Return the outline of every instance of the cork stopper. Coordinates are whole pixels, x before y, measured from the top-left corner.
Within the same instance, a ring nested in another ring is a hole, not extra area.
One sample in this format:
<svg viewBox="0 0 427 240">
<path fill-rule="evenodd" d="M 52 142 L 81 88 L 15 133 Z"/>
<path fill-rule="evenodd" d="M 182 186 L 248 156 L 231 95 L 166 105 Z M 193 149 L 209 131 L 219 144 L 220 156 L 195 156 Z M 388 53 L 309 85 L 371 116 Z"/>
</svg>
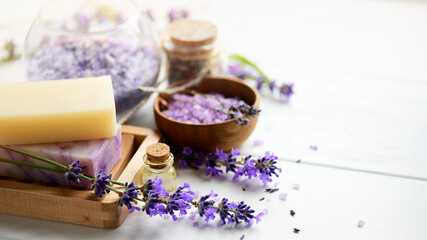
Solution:
<svg viewBox="0 0 427 240">
<path fill-rule="evenodd" d="M 164 163 L 169 159 L 170 153 L 170 147 L 167 145 L 163 143 L 155 143 L 157 144 L 153 144 L 147 147 L 146 151 L 147 153 L 147 157 L 150 162 L 160 164 L 160 163 Z"/>
<path fill-rule="evenodd" d="M 217 26 L 209 22 L 205 21 L 198 20 L 192 19 L 182 19 L 172 22 L 169 26 L 169 31 L 170 37 L 173 42 L 178 45 L 187 46 L 200 46 L 208 44 L 214 42 L 217 36 Z"/>
</svg>

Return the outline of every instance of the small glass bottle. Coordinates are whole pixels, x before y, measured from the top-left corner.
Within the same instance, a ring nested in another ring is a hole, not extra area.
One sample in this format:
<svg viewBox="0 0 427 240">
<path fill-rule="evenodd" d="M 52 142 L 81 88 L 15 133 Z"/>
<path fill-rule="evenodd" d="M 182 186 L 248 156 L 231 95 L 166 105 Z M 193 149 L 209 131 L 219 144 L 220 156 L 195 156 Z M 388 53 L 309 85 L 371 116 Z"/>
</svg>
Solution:
<svg viewBox="0 0 427 240">
<path fill-rule="evenodd" d="M 218 31 L 217 26 L 209 22 L 192 19 L 182 19 L 172 22 L 162 36 L 162 49 L 166 52 L 168 61 L 168 80 L 170 84 L 180 80 L 186 79 L 188 80 L 207 73 L 214 74 L 218 74 L 222 72 L 224 63 L 223 45 L 217 39 Z"/>
<path fill-rule="evenodd" d="M 142 181 L 144 185 L 148 180 L 152 180 L 157 176 L 162 180 L 162 184 L 165 189 L 170 193 L 175 192 L 177 187 L 176 178 L 176 171 L 174 167 L 173 168 L 174 157 L 170 150 L 169 146 L 165 144 L 161 143 L 157 143 L 147 147 L 146 153 L 143 158 L 143 162 Z"/>
</svg>

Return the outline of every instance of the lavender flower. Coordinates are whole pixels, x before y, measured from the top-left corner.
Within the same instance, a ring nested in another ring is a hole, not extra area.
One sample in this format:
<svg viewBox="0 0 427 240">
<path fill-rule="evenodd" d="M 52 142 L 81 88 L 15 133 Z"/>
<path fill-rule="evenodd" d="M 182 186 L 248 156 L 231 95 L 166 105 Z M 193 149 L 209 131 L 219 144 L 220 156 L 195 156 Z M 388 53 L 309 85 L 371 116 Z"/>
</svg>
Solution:
<svg viewBox="0 0 427 240">
<path fill-rule="evenodd" d="M 142 193 L 144 197 L 148 197 L 148 196 L 151 192 L 155 192 L 156 193 L 160 196 L 168 196 L 169 194 L 166 190 L 162 185 L 162 179 L 158 178 L 158 176 L 157 176 L 152 180 L 148 180 L 141 188 L 141 193 Z"/>
<path fill-rule="evenodd" d="M 153 12 L 151 9 L 148 9 L 145 13 L 148 17 L 150 20 L 154 22 L 155 20 Z"/>
<path fill-rule="evenodd" d="M 189 184 L 185 183 L 183 186 L 178 188 L 175 193 L 171 194 L 168 199 L 166 203 L 166 213 L 167 213 L 172 216 L 173 220 L 176 221 L 177 219 L 176 214 L 175 216 L 175 211 L 179 211 L 180 216 L 187 214 L 187 210 L 191 208 L 190 204 L 192 203 L 194 196 L 194 192 L 190 190 L 190 188 Z M 184 190 L 187 189 L 189 190 Z"/>
<path fill-rule="evenodd" d="M 241 201 L 237 206 L 235 210 L 236 211 L 234 219 L 236 223 L 239 223 L 240 220 L 242 220 L 247 223 L 249 223 L 250 219 L 254 218 L 254 216 L 255 210 L 251 209 L 248 205 L 243 202 L 245 201 Z M 257 222 L 261 221 L 258 219 L 263 215 L 258 215 L 257 218 L 258 216 Z"/>
<path fill-rule="evenodd" d="M 208 200 L 209 198 L 218 196 L 218 194 L 211 192 L 210 194 L 202 196 L 199 200 L 198 203 L 198 210 L 199 214 L 202 218 L 204 216 L 208 219 L 214 219 L 215 217 L 212 211 L 209 211 L 207 212 L 208 209 L 212 209 L 212 208 L 214 205 L 214 201 L 212 200 Z M 216 209 L 215 210 L 216 212 Z"/>
<path fill-rule="evenodd" d="M 192 153 L 192 149 L 190 147 L 186 146 L 187 147 L 184 147 L 183 153 L 186 155 L 191 155 Z"/>
<path fill-rule="evenodd" d="M 228 74 L 242 79 L 256 80 L 256 88 L 260 91 L 265 87 L 269 89 L 272 94 L 277 94 L 283 99 L 287 101 L 289 100 L 290 96 L 294 94 L 293 88 L 295 84 L 291 83 L 282 83 L 281 86 L 278 86 L 277 82 L 268 78 L 254 63 L 250 61 L 246 58 L 237 54 L 233 54 L 229 56 L 231 60 L 228 69 Z"/>
<path fill-rule="evenodd" d="M 189 17 L 190 13 L 189 11 L 185 9 L 173 8 L 168 12 L 169 21 L 172 22 L 176 20 Z"/>
<path fill-rule="evenodd" d="M 282 86 L 281 86 L 279 91 L 281 96 L 285 98 L 285 99 L 289 99 L 291 95 L 293 95 L 294 94 L 293 89 L 294 84 L 292 83 L 288 83 L 290 84 L 283 83 Z"/>
<path fill-rule="evenodd" d="M 94 180 L 93 179 L 93 184 L 91 185 L 91 189 L 93 189 L 95 193 L 98 197 L 102 197 L 105 194 L 110 192 L 109 188 L 107 187 L 110 185 L 110 181 L 112 176 L 111 174 L 109 175 L 105 174 L 102 170 L 99 170 L 99 171 Z"/>
<path fill-rule="evenodd" d="M 123 192 L 121 192 L 119 200 L 118 199 L 118 204 L 121 206 L 126 205 L 128 209 L 132 209 L 132 203 L 136 203 L 136 201 L 137 200 L 133 199 L 137 197 L 139 193 L 139 189 L 138 187 L 134 187 L 134 183 L 132 181 L 130 184 L 126 182 L 124 186 L 124 188 Z"/>
<path fill-rule="evenodd" d="M 238 223 L 237 214 L 236 215 L 235 214 L 236 218 L 233 217 L 232 211 L 237 208 L 237 205 L 234 203 L 228 203 L 228 199 L 227 198 L 223 198 L 220 203 L 219 206 L 218 210 L 220 218 L 225 225 L 227 219 L 228 223 L 230 223 L 234 222 Z"/>
<path fill-rule="evenodd" d="M 65 173 L 65 177 L 68 185 L 70 182 L 74 182 L 78 184 L 79 184 L 81 180 L 80 181 L 79 174 L 83 173 L 82 172 L 82 170 L 86 168 L 86 166 L 79 165 L 79 160 L 76 160 L 68 167 L 66 172 Z"/>
<path fill-rule="evenodd" d="M 200 154 L 200 152 L 191 155 L 185 154 L 181 160 L 179 158 L 180 166 L 190 166 L 197 168 L 202 165 L 206 165 L 205 174 L 213 176 L 222 175 L 224 171 L 220 168 L 225 167 L 225 172 L 234 172 L 234 180 L 244 175 L 250 179 L 253 177 L 258 177 L 265 184 L 272 181 L 271 177 L 274 176 L 278 177 L 278 172 L 281 170 L 276 166 L 278 157 L 269 152 L 265 152 L 265 156 L 255 159 L 250 155 L 240 159 L 236 158 L 241 154 L 236 147 L 229 153 L 224 153 L 222 149 L 217 149 L 216 153 L 210 153 L 206 155 L 204 153 Z M 185 152 L 189 154 L 189 147 L 185 147 Z"/>
</svg>

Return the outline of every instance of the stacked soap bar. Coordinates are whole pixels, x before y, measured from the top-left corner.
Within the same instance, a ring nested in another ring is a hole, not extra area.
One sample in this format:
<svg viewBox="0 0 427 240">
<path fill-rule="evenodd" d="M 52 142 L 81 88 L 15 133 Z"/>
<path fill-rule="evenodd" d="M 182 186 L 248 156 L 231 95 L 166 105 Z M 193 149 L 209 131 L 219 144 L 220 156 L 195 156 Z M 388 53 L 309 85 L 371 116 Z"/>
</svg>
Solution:
<svg viewBox="0 0 427 240">
<path fill-rule="evenodd" d="M 52 160 L 67 166 L 76 160 L 80 160 L 80 164 L 87 166 L 83 173 L 95 176 L 100 169 L 107 173 L 114 167 L 121 154 L 121 137 L 120 126 L 116 125 L 115 107 L 112 83 L 110 76 L 102 77 L 51 81 L 41 82 L 0 84 L 0 143 L 32 154 Z M 0 163 L 0 175 L 53 183 L 66 183 L 64 174 L 5 163 Z M 0 148 L 0 158 L 26 162 L 53 167 L 52 165 Z M 89 187 L 91 182 L 83 181 L 81 186 Z"/>
<path fill-rule="evenodd" d="M 82 173 L 94 176 L 100 169 L 108 173 L 112 169 L 121 155 L 121 136 L 120 125 L 117 125 L 116 135 L 112 138 L 65 142 L 22 145 L 8 145 L 10 147 L 42 157 L 49 159 L 67 166 L 76 160 L 80 160 L 80 164 L 86 166 Z M 0 162 L 0 176 L 5 176 L 14 177 L 36 181 L 40 181 L 59 184 L 67 184 L 64 175 L 60 173 L 47 171 L 39 169 Z M 4 158 L 19 161 L 52 167 L 50 164 L 4 149 L 0 149 L 0 158 Z M 91 183 L 88 181 L 83 181 L 79 186 L 86 187 L 90 187 Z"/>
<path fill-rule="evenodd" d="M 113 137 L 116 133 L 115 129 L 116 121 L 114 97 L 112 82 L 109 76 L 102 77 L 47 81 L 42 82 L 8 83 L 0 84 L 0 144 L 27 144 L 107 138 Z"/>
</svg>

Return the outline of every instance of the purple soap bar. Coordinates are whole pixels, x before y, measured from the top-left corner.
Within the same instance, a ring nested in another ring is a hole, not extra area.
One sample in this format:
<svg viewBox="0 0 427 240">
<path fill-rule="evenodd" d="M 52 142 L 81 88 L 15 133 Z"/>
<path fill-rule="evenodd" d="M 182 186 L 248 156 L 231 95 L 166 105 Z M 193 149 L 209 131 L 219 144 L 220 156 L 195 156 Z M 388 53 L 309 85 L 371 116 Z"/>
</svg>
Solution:
<svg viewBox="0 0 427 240">
<path fill-rule="evenodd" d="M 118 124 L 117 129 L 117 133 L 115 137 L 111 138 L 91 140 L 66 142 L 49 143 L 41 144 L 17 145 L 10 145 L 9 147 L 15 148 L 28 153 L 52 160 L 67 166 L 76 160 L 80 160 L 80 165 L 85 165 L 86 167 L 83 171 L 84 174 L 95 176 L 100 169 L 106 172 L 110 172 L 117 162 L 121 155 L 121 134 L 120 127 Z M 58 184 L 67 184 L 64 175 L 65 174 L 38 169 L 0 162 L 0 176 L 6 176 Z M 4 158 L 12 160 L 54 167 L 53 165 L 16 153 L 4 149 L 0 149 L 0 158 Z M 92 183 L 86 180 L 82 180 L 81 184 L 76 185 L 89 188 Z"/>
</svg>

